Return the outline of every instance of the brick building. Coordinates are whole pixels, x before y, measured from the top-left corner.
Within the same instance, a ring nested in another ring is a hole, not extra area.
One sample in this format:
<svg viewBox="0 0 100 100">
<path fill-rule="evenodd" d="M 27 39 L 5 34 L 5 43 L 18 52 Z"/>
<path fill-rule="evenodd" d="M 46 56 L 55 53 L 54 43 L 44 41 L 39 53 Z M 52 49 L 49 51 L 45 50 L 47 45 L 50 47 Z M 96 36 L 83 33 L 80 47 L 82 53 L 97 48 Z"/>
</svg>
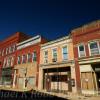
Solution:
<svg viewBox="0 0 100 100">
<path fill-rule="evenodd" d="M 1 41 L 0 42 L 0 85 L 7 86 L 11 86 L 13 79 L 13 68 L 15 64 L 15 60 L 16 56 L 15 57 L 16 48 L 16 44 L 26 39 L 30 38 L 31 37 L 25 34 L 20 32 L 16 32 L 15 34 Z"/>
<path fill-rule="evenodd" d="M 96 20 L 98 21 L 95 21 L 91 23 L 84 25 L 71 31 L 72 39 L 73 39 L 73 43 L 74 47 L 73 48 L 74 52 L 74 56 L 76 68 L 75 67 L 76 71 L 76 77 L 77 85 L 77 89 L 83 93 L 84 94 L 98 94 L 100 90 L 100 20 Z"/>
<path fill-rule="evenodd" d="M 72 39 L 68 36 L 64 36 L 66 37 L 63 37 L 59 39 L 48 42 L 42 45 L 41 44 L 40 57 L 40 62 L 39 79 L 39 88 L 40 90 L 44 90 L 54 92 L 59 92 L 64 93 L 71 92 L 76 93 L 75 71 L 74 59 L 73 50 L 73 46 Z"/>
<path fill-rule="evenodd" d="M 38 74 L 39 70 L 40 56 L 40 45 L 46 42 L 46 39 L 43 38 L 39 35 L 36 36 L 31 38 L 17 44 L 16 59 L 17 57 L 16 62 L 16 64 L 14 68 L 14 77 L 13 84 L 13 88 L 22 89 L 28 89 L 37 88 L 38 86 Z"/>
</svg>

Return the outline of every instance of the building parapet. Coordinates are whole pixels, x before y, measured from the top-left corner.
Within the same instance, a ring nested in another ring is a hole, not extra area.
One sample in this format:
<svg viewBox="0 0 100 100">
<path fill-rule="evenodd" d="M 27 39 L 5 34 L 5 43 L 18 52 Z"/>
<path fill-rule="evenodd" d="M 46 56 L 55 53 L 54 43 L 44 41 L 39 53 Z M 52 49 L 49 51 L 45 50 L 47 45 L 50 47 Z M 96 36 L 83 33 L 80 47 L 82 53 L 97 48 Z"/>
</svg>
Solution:
<svg viewBox="0 0 100 100">
<path fill-rule="evenodd" d="M 27 47 L 37 43 L 41 42 L 41 37 L 42 36 L 38 35 L 36 36 L 24 41 L 17 44 L 17 50 L 19 50 Z"/>
<path fill-rule="evenodd" d="M 41 47 L 43 47 L 54 44 L 55 43 L 62 42 L 60 41 L 68 40 L 70 38 L 69 36 L 65 36 L 65 37 L 60 38 L 56 40 L 51 41 L 41 45 Z M 69 42 L 70 41 L 68 41 L 68 42 Z"/>
<path fill-rule="evenodd" d="M 93 30 L 100 29 L 100 20 L 96 20 L 98 21 L 94 21 L 87 24 L 81 26 L 72 30 L 71 33 L 74 34 L 72 33 L 80 34 L 90 32 Z"/>
</svg>

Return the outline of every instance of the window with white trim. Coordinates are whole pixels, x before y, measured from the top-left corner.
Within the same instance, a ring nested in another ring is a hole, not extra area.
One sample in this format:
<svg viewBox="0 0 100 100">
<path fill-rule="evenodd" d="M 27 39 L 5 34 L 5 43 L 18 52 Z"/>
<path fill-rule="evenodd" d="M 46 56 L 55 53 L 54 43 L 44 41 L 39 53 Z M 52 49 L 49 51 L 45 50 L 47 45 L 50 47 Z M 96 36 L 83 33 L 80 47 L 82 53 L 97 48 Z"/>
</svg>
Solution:
<svg viewBox="0 0 100 100">
<path fill-rule="evenodd" d="M 99 42 L 95 41 L 94 42 L 90 42 L 89 45 L 90 53 L 91 57 L 92 55 L 96 55 L 100 54 L 99 47 Z"/>
<path fill-rule="evenodd" d="M 16 45 L 14 43 L 13 48 L 13 53 L 16 49 Z"/>
<path fill-rule="evenodd" d="M 63 58 L 63 60 L 67 60 L 68 59 L 68 55 L 67 46 L 66 46 L 62 48 Z"/>
<path fill-rule="evenodd" d="M 8 53 L 9 49 L 7 47 L 6 50 L 6 56 Z"/>
<path fill-rule="evenodd" d="M 18 56 L 17 59 L 17 64 L 21 64 L 21 56 Z"/>
<path fill-rule="evenodd" d="M 7 67 L 11 67 L 11 57 L 10 57 L 8 58 L 7 59 Z"/>
<path fill-rule="evenodd" d="M 52 62 L 56 62 L 57 60 L 57 48 L 56 48 L 52 50 L 53 54 L 53 57 Z"/>
<path fill-rule="evenodd" d="M 5 59 L 4 57 L 3 67 L 6 67 L 7 61 L 6 57 Z"/>
<path fill-rule="evenodd" d="M 4 48 L 2 51 L 2 56 L 4 56 Z"/>
<path fill-rule="evenodd" d="M 15 65 L 14 64 L 14 57 L 11 57 L 11 66 Z"/>
<path fill-rule="evenodd" d="M 82 44 L 78 46 L 78 53 L 79 57 L 85 57 L 86 56 L 85 51 L 85 46 Z"/>
<path fill-rule="evenodd" d="M 26 63 L 26 57 L 27 59 L 26 55 L 23 55 L 22 58 L 22 63 Z"/>
<path fill-rule="evenodd" d="M 48 51 L 44 51 L 44 63 L 48 63 Z"/>
<path fill-rule="evenodd" d="M 36 51 L 34 51 L 32 57 L 32 61 L 37 61 L 37 55 Z"/>
<path fill-rule="evenodd" d="M 27 56 L 27 61 L 30 62 L 31 62 L 31 54 L 29 52 Z"/>
</svg>

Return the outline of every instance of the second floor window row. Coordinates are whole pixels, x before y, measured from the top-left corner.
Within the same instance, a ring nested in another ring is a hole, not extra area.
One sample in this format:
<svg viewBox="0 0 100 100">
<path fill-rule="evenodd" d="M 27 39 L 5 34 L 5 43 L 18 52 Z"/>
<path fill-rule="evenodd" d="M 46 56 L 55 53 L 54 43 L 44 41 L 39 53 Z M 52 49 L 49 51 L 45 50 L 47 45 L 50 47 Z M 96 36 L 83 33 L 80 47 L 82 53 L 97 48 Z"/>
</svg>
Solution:
<svg viewBox="0 0 100 100">
<path fill-rule="evenodd" d="M 65 46 L 61 48 L 61 53 L 59 53 L 63 55 L 61 55 L 62 59 L 61 57 L 62 61 L 64 61 L 68 60 L 68 50 L 67 46 Z M 58 52 L 57 48 L 53 48 L 55 49 L 52 49 L 52 62 L 57 62 L 58 58 L 58 56 L 60 56 Z M 44 52 L 43 56 L 44 54 L 44 63 L 48 63 L 49 55 L 48 57 L 48 53 L 50 55 L 48 51 L 49 50 L 45 51 Z"/>
<path fill-rule="evenodd" d="M 31 53 L 33 54 L 30 53 L 20 56 L 17 57 L 17 64 L 19 64 L 24 63 L 37 61 L 37 53 L 35 52 Z"/>
<path fill-rule="evenodd" d="M 11 45 L 13 46 L 10 46 L 1 50 L 0 51 L 0 56 L 2 56 L 6 55 L 10 53 L 13 53 L 16 49 L 16 45 Z"/>
<path fill-rule="evenodd" d="M 92 41 L 94 42 L 89 42 L 88 45 L 89 54 L 90 56 L 99 55 L 100 53 L 100 45 L 98 41 Z M 78 46 L 78 53 L 79 57 L 85 57 L 86 55 L 86 51 L 85 46 L 86 45 L 82 44 Z"/>
</svg>

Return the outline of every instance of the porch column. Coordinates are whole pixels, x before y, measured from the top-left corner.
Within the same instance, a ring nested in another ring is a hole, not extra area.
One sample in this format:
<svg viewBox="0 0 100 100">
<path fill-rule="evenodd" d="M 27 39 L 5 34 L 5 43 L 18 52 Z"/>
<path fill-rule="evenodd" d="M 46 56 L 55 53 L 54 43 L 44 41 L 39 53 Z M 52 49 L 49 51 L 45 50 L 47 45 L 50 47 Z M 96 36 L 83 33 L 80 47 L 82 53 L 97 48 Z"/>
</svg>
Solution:
<svg viewBox="0 0 100 100">
<path fill-rule="evenodd" d="M 44 81 L 43 76 L 43 69 L 41 68 L 39 68 L 39 81 L 38 79 L 39 82 L 38 89 L 41 90 L 43 89 L 43 79 Z"/>
<path fill-rule="evenodd" d="M 73 65 L 75 64 L 71 65 L 70 69 L 71 67 L 71 79 L 74 79 L 75 81 L 75 86 L 72 87 L 72 92 L 75 93 L 77 92 L 76 81 L 76 74 L 75 69 L 75 65 Z"/>
<path fill-rule="evenodd" d="M 13 83 L 13 88 L 15 88 L 15 84 L 16 78 L 16 70 L 14 70 L 14 74 Z"/>
</svg>

